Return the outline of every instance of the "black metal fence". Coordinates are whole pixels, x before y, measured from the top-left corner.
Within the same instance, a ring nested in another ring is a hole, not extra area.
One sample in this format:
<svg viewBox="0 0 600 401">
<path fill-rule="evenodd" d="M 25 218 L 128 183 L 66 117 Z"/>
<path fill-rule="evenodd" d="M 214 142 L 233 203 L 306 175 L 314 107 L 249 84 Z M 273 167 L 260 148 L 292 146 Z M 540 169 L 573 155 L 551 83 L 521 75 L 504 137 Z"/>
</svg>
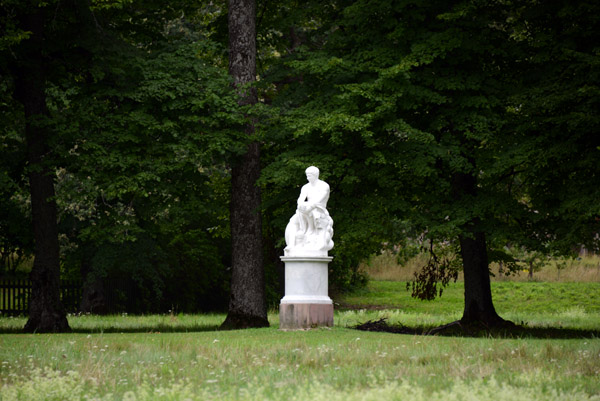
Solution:
<svg viewBox="0 0 600 401">
<path fill-rule="evenodd" d="M 31 297 L 31 280 L 0 280 L 0 313 L 3 315 L 20 315 L 29 313 L 29 304 Z M 77 281 L 61 281 L 60 286 L 60 292 L 61 300 L 67 312 L 78 312 L 82 295 L 82 283 Z"/>
</svg>

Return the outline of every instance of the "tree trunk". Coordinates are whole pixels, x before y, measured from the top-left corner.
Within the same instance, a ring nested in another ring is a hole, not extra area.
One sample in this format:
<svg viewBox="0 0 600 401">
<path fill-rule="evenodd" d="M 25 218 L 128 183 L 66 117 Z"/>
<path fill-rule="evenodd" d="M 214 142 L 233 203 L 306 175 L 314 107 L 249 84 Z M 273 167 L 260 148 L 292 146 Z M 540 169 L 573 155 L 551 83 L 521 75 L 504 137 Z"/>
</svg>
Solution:
<svg viewBox="0 0 600 401">
<path fill-rule="evenodd" d="M 466 233 L 459 236 L 460 250 L 463 262 L 464 278 L 464 291 L 465 303 L 463 315 L 460 321 L 462 324 L 481 323 L 489 327 L 498 326 L 505 322 L 496 312 L 492 300 L 486 240 L 485 233 L 481 231 L 479 219 L 475 218 L 464 227 Z M 476 177 L 470 174 L 460 173 L 455 173 L 452 181 L 453 196 L 457 201 L 462 199 L 464 202 L 464 197 L 475 197 L 477 193 Z"/>
<path fill-rule="evenodd" d="M 533 278 L 533 269 L 534 271 L 533 261 L 529 261 L 529 268 L 528 277 L 531 281 Z"/>
<path fill-rule="evenodd" d="M 480 322 L 489 327 L 497 326 L 505 321 L 496 313 L 492 300 L 488 263 L 485 234 L 481 232 L 474 232 L 474 238 L 463 235 L 459 238 L 464 271 L 465 305 L 461 323 L 467 323 Z"/>
<path fill-rule="evenodd" d="M 24 328 L 27 332 L 64 332 L 70 330 L 66 317 L 66 312 L 60 300 L 60 274 L 57 214 L 53 177 L 53 170 L 46 164 L 49 153 L 47 142 L 50 133 L 45 120 L 48 115 L 46 104 L 44 67 L 45 63 L 42 52 L 43 46 L 44 8 L 35 8 L 35 13 L 23 17 L 23 29 L 32 32 L 32 36 L 22 44 L 23 52 L 18 55 L 18 61 L 15 67 L 15 98 L 23 104 L 26 123 L 25 132 L 28 155 L 30 192 L 31 196 L 32 218 L 35 245 L 34 250 L 34 263 L 30 277 L 32 281 L 32 296 L 30 302 L 29 318 Z"/>
<path fill-rule="evenodd" d="M 232 267 L 231 294 L 228 315 L 221 328 L 233 329 L 268 326 L 265 289 L 263 258 L 260 190 L 257 184 L 260 173 L 260 144 L 256 141 L 248 145 L 247 151 L 232 168 L 232 193 L 230 209 L 230 219 L 232 242 Z M 257 103 L 256 89 L 248 87 L 256 78 L 255 0 L 230 0 L 228 14 L 229 38 L 229 71 L 239 92 L 241 106 Z M 254 136 L 254 126 L 250 122 L 245 129 L 247 135 Z"/>
</svg>

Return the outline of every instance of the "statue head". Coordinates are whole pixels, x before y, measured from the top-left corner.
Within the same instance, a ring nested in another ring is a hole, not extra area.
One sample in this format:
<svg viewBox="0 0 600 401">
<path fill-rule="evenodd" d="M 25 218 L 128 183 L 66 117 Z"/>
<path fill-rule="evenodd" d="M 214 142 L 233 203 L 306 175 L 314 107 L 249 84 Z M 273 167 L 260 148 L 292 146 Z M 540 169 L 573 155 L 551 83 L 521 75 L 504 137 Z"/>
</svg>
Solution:
<svg viewBox="0 0 600 401">
<path fill-rule="evenodd" d="M 315 177 L 315 179 L 318 179 L 319 175 L 320 172 L 318 168 L 314 166 L 309 166 L 305 171 L 305 172 L 307 176 L 311 175 Z"/>
</svg>

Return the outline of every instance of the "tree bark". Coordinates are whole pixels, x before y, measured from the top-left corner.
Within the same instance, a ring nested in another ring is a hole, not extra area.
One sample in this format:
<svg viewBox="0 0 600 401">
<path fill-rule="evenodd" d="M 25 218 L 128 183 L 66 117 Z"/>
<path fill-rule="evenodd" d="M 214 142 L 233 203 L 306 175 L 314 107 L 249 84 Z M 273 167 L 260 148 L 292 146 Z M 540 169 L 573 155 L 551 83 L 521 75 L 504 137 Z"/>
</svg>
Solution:
<svg viewBox="0 0 600 401">
<path fill-rule="evenodd" d="M 460 251 L 463 262 L 464 276 L 464 292 L 465 304 L 461 324 L 482 323 L 489 327 L 499 326 L 505 322 L 496 312 L 492 299 L 486 240 L 485 234 L 480 228 L 480 220 L 475 218 L 465 226 L 465 233 L 459 236 Z M 476 178 L 472 174 L 455 173 L 452 184 L 454 199 L 459 200 L 466 196 L 476 196 L 477 191 Z"/>
<path fill-rule="evenodd" d="M 473 237 L 463 235 L 459 238 L 464 271 L 465 305 L 461 323 L 467 324 L 476 322 L 480 322 L 489 327 L 497 326 L 505 322 L 497 313 L 493 304 L 491 290 L 485 234 L 477 231 L 473 233 Z"/>
<path fill-rule="evenodd" d="M 230 219 L 232 242 L 232 265 L 231 294 L 227 318 L 220 327 L 230 329 L 268 326 L 266 302 L 263 257 L 261 211 L 261 196 L 257 182 L 260 175 L 260 144 L 256 140 L 248 145 L 247 151 L 232 167 L 232 192 L 230 208 Z M 255 18 L 256 6 L 254 0 L 230 0 L 228 13 L 229 45 L 229 71 L 234 80 L 234 84 L 239 93 L 241 106 L 257 103 L 256 89 L 248 87 L 256 78 L 256 37 Z M 247 135 L 252 136 L 256 130 L 250 122 L 245 129 Z"/>
<path fill-rule="evenodd" d="M 45 8 L 39 7 L 30 14 L 24 16 L 21 22 L 24 30 L 32 32 L 32 36 L 21 44 L 13 69 L 15 81 L 15 98 L 23 104 L 26 123 L 25 132 L 28 157 L 29 177 L 34 238 L 34 263 L 30 276 L 32 283 L 32 296 L 30 302 L 29 318 L 24 328 L 27 332 L 65 332 L 70 330 L 66 317 L 66 312 L 60 300 L 60 270 L 58 233 L 53 171 L 48 164 L 49 151 L 48 146 L 49 129 L 45 121 L 48 115 L 46 104 L 44 59 L 43 54 L 44 42 Z"/>
</svg>

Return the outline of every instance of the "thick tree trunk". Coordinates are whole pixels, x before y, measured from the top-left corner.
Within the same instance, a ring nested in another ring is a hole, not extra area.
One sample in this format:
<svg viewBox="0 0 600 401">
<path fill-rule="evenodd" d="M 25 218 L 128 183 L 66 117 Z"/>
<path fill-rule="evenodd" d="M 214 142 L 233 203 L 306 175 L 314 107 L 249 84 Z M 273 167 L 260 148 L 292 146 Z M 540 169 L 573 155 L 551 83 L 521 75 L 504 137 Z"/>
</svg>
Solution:
<svg viewBox="0 0 600 401">
<path fill-rule="evenodd" d="M 70 330 L 66 317 L 66 312 L 60 300 L 59 278 L 60 272 L 58 234 L 53 172 L 46 163 L 49 152 L 47 144 L 49 133 L 44 120 L 48 113 L 46 105 L 43 48 L 44 9 L 38 7 L 34 13 L 23 18 L 23 29 L 32 32 L 32 36 L 23 46 L 23 50 L 15 67 L 15 97 L 23 104 L 26 121 L 26 141 L 28 153 L 29 175 L 33 226 L 35 246 L 35 255 L 33 267 L 30 277 L 32 281 L 32 297 L 30 301 L 29 318 L 23 330 L 30 332 L 64 332 Z"/>
<path fill-rule="evenodd" d="M 230 219 L 232 242 L 232 266 L 231 295 L 228 314 L 222 328 L 232 329 L 268 326 L 265 292 L 263 257 L 261 216 L 260 210 L 261 202 L 260 190 L 257 184 L 260 173 L 260 143 L 254 142 L 248 146 L 247 151 L 232 168 L 232 195 L 230 209 Z M 256 90 L 246 86 L 256 80 L 255 0 L 230 0 L 228 13 L 229 33 L 229 70 L 240 95 L 240 105 L 254 104 L 257 100 Z M 249 123 L 245 130 L 248 135 L 254 135 L 254 127 Z"/>
<path fill-rule="evenodd" d="M 460 250 L 463 261 L 464 277 L 464 291 L 465 303 L 463 315 L 460 321 L 462 324 L 481 323 L 489 327 L 501 325 L 504 321 L 495 310 L 492 300 L 488 261 L 487 248 L 485 233 L 479 229 L 480 221 L 476 218 L 468 223 L 465 234 L 459 236 Z M 476 196 L 477 190 L 476 179 L 472 174 L 456 173 L 453 178 L 452 186 L 454 198 L 458 201 L 468 196 L 472 197 Z"/>
<path fill-rule="evenodd" d="M 474 232 L 474 237 L 460 236 L 460 245 L 464 271 L 465 305 L 461 323 L 469 323 L 480 322 L 489 327 L 496 326 L 505 322 L 496 312 L 492 300 L 488 263 L 485 234 L 481 232 Z"/>
</svg>

